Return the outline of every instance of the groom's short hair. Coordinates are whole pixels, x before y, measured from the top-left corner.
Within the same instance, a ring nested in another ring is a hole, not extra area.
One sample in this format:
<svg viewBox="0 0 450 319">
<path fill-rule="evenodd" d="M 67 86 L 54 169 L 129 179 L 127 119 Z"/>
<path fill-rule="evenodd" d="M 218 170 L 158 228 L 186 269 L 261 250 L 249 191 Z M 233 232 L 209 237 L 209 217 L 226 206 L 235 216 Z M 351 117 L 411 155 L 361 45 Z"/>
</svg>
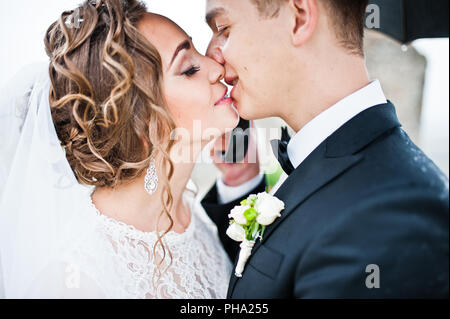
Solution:
<svg viewBox="0 0 450 319">
<path fill-rule="evenodd" d="M 322 2 L 327 10 L 332 22 L 338 39 L 343 47 L 349 50 L 349 52 L 360 55 L 363 55 L 363 46 L 365 19 L 365 15 L 369 0 L 317 0 Z M 281 5 L 289 0 L 251 0 L 256 4 L 259 11 L 262 15 L 268 18 L 277 16 Z"/>
</svg>

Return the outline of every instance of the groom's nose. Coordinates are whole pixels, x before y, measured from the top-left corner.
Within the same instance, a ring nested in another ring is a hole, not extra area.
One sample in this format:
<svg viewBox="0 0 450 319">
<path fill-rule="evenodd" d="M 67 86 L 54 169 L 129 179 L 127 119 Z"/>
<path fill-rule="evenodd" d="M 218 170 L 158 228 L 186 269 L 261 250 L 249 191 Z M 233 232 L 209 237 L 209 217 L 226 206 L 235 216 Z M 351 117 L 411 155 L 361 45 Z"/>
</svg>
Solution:
<svg viewBox="0 0 450 319">
<path fill-rule="evenodd" d="M 214 37 L 211 41 L 209 45 L 207 50 L 206 55 L 207 56 L 213 59 L 220 64 L 223 65 L 225 64 L 225 60 L 223 56 L 220 44 L 218 39 Z"/>
</svg>

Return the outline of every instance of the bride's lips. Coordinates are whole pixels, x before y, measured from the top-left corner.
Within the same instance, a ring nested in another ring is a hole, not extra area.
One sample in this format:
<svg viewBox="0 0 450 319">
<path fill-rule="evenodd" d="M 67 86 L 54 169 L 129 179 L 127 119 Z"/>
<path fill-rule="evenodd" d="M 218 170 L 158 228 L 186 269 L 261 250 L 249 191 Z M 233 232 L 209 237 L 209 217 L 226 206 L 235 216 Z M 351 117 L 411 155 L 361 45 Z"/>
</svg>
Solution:
<svg viewBox="0 0 450 319">
<path fill-rule="evenodd" d="M 215 104 L 215 106 L 219 106 L 228 105 L 232 104 L 233 101 L 232 101 L 231 97 L 227 97 L 228 89 L 226 89 L 223 95 Z"/>
</svg>

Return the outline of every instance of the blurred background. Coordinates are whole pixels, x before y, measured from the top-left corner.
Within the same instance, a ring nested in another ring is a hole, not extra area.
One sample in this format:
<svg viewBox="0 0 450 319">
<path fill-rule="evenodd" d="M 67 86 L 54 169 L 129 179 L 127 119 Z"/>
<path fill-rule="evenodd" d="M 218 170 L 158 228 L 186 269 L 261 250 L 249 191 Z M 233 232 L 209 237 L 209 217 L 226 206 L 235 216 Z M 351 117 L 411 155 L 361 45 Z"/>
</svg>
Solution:
<svg viewBox="0 0 450 319">
<path fill-rule="evenodd" d="M 366 40 L 366 52 L 369 71 L 372 78 L 381 80 L 387 98 L 395 104 L 404 128 L 411 137 L 435 162 L 448 176 L 449 172 L 449 39 L 427 39 L 415 41 L 410 46 L 404 46 L 382 34 L 368 30 Z M 0 86 L 4 85 L 13 75 L 26 65 L 47 60 L 43 43 L 44 34 L 49 25 L 58 18 L 62 11 L 75 8 L 82 0 L 18 0 L 12 1 L 0 0 Z M 190 34 L 199 52 L 205 53 L 211 33 L 204 20 L 205 0 L 147 0 L 146 2 L 150 11 L 168 16 Z M 218 174 L 214 166 L 207 161 L 208 156 L 205 151 L 192 176 L 202 194 L 213 184 Z M 259 144 L 263 169 L 269 169 L 277 161 L 272 155 L 267 137 L 259 136 Z M 285 124 L 279 119 L 267 119 L 255 122 L 258 128 L 277 128 Z"/>
</svg>

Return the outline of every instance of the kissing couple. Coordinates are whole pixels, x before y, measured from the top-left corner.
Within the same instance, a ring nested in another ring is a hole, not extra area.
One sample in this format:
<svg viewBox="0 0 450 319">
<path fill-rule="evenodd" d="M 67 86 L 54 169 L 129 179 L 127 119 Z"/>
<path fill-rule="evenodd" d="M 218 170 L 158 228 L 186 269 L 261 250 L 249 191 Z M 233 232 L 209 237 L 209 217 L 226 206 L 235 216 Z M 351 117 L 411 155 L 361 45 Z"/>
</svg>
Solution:
<svg viewBox="0 0 450 319">
<path fill-rule="evenodd" d="M 136 0 L 91 0 L 64 14 L 48 28 L 44 40 L 49 62 L 42 72 L 33 66 L 17 76 L 0 94 L 0 296 L 4 298 L 265 298 L 432 298 L 449 297 L 449 200 L 448 179 L 402 130 L 393 104 L 387 100 L 378 81 L 369 79 L 363 52 L 364 19 L 368 0 L 207 0 L 206 20 L 213 34 L 206 56 L 197 52 L 189 35 L 168 18 L 150 12 L 143 3 Z M 276 142 L 277 155 L 285 174 L 270 194 L 265 193 L 267 182 L 256 163 L 216 163 L 223 175 L 202 201 L 190 179 L 195 164 L 173 160 L 182 150 L 201 150 L 228 132 L 240 121 L 235 109 L 244 120 L 280 117 L 297 133 Z M 176 129 L 186 130 L 194 137 L 194 122 L 218 132 L 212 136 L 175 140 L 170 137 Z M 222 80 L 233 86 L 230 96 Z M 70 21 L 77 11 L 76 28 Z M 274 215 L 269 221 L 263 215 Z"/>
</svg>

